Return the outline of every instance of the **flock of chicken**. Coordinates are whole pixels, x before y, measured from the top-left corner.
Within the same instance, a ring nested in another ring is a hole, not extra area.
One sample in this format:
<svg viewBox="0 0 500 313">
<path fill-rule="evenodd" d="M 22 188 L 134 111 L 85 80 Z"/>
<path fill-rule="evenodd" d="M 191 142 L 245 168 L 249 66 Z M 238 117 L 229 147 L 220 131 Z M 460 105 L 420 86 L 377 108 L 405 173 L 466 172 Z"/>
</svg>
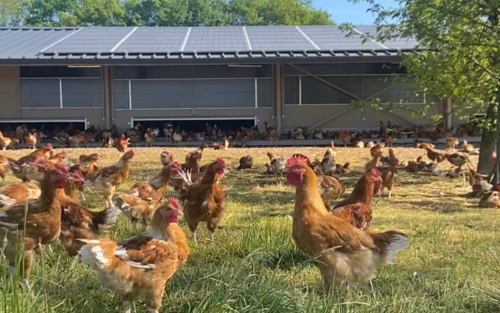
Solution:
<svg viewBox="0 0 500 313">
<path fill-rule="evenodd" d="M 213 142 L 211 145 L 215 148 L 226 148 L 237 143 L 244 147 L 249 140 L 282 140 L 293 139 L 297 140 L 316 139 L 338 139 L 345 145 L 364 147 L 366 142 L 377 138 L 390 145 L 399 138 L 428 138 L 434 142 L 440 139 L 449 138 L 450 134 L 456 134 L 460 136 L 469 136 L 478 134 L 478 129 L 474 123 L 461 124 L 456 129 L 449 131 L 443 126 L 432 127 L 416 126 L 409 128 L 403 128 L 393 124 L 389 121 L 384 124 L 381 120 L 379 130 L 364 131 L 355 131 L 342 129 L 338 131 L 323 131 L 319 129 L 310 132 L 305 128 L 297 128 L 284 134 L 278 134 L 277 130 L 265 121 L 263 132 L 257 126 L 249 128 L 240 127 L 236 130 L 219 128 L 215 125 L 205 124 L 205 129 L 199 132 L 187 131 L 170 123 L 164 124 L 163 135 L 167 141 L 175 143 L 190 141 Z M 151 127 L 145 128 L 138 122 L 133 128 L 128 129 L 120 136 L 117 126 L 113 125 L 110 129 L 102 129 L 92 125 L 87 129 L 82 131 L 68 127 L 61 129 L 57 127 L 49 131 L 45 130 L 29 129 L 27 125 L 20 125 L 14 130 L 8 128 L 0 132 L 0 145 L 4 150 L 9 147 L 14 149 L 18 147 L 20 143 L 24 143 L 32 149 L 46 138 L 54 138 L 62 149 L 72 145 L 76 147 L 85 146 L 95 142 L 101 142 L 103 147 L 118 147 L 121 141 L 126 140 L 130 144 L 138 144 L 143 141 L 146 146 L 152 146 L 161 134 L 160 129 Z"/>
<path fill-rule="evenodd" d="M 228 171 L 224 159 L 219 158 L 202 166 L 200 163 L 206 144 L 186 155 L 184 164 L 179 164 L 169 152 L 162 152 L 160 156 L 160 171 L 148 181 L 139 182 L 126 192 L 116 194 L 117 187 L 129 178 L 134 152 L 124 142 L 118 162 L 110 166 L 98 168 L 99 154 L 81 155 L 76 165 L 70 161 L 64 151 L 55 153 L 50 143 L 17 160 L 0 155 L 0 172 L 3 180 L 9 171 L 24 182 L 7 184 L 0 188 L 0 240 L 5 248 L 3 252 L 9 263 L 9 273 L 16 273 L 17 242 L 23 243 L 20 273 L 25 279 L 23 285 L 29 289 L 28 278 L 34 252 L 59 240 L 70 256 L 87 264 L 95 271 L 100 283 L 123 297 L 124 311 L 130 313 L 133 301 L 143 295 L 150 312 L 159 312 L 166 283 L 189 258 L 189 247 L 184 233 L 177 223 L 179 216 L 183 216 L 192 234 L 193 243 L 197 243 L 196 233 L 199 223 L 206 223 L 211 241 L 223 215 L 225 195 L 221 180 Z M 445 160 L 458 167 L 442 176 L 456 177 L 468 160 L 464 153 L 446 153 L 437 150 L 430 144 L 421 143 L 418 147 L 426 150 L 431 162 L 422 161 L 400 162 L 391 147 L 384 157 L 384 143 L 374 144 L 370 148 L 371 160 L 365 164 L 365 174 L 360 178 L 347 198 L 330 207 L 330 201 L 337 199 L 345 192 L 345 187 L 336 175 L 344 174 L 350 171 L 350 164 L 336 164 L 337 150 L 332 141 L 321 160 L 311 161 L 306 155 L 296 154 L 287 159 L 276 157 L 269 152 L 266 174 L 286 175 L 288 182 L 296 188 L 292 233 L 298 248 L 314 259 L 324 281 L 326 290 L 343 286 L 351 287 L 374 278 L 378 267 L 394 261 L 396 252 L 401 250 L 410 242 L 405 234 L 395 231 L 377 233 L 371 230 L 372 215 L 371 204 L 372 198 L 387 188 L 391 197 L 397 170 L 436 172 L 436 165 Z M 134 228 L 140 223 L 150 230 L 146 233 L 120 242 L 100 238 L 112 229 L 120 212 L 130 220 Z M 83 192 L 91 187 L 102 193 L 107 208 L 99 212 L 91 211 L 83 204 L 85 200 Z M 477 186 L 492 198 L 495 192 L 498 208 L 498 191 L 485 190 L 499 186 L 488 186 L 485 176 L 471 170 L 471 185 Z M 249 155 L 241 158 L 237 170 L 253 168 L 253 157 Z M 169 185 L 177 191 L 176 198 L 163 199 Z M 462 145 L 462 152 L 476 151 L 466 143 Z"/>
</svg>

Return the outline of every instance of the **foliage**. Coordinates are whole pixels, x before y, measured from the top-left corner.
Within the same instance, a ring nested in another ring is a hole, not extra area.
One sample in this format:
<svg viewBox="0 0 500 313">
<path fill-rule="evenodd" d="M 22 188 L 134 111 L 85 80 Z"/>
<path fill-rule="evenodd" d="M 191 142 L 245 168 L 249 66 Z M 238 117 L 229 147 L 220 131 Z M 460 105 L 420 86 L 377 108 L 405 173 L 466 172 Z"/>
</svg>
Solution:
<svg viewBox="0 0 500 313">
<path fill-rule="evenodd" d="M 213 26 L 236 25 L 328 25 L 333 23 L 326 11 L 315 9 L 310 0 L 165 0 L 20 0 L 0 0 L 0 26 L 118 26 L 122 25 L 135 26 Z"/>
<path fill-rule="evenodd" d="M 413 86 L 417 93 L 425 93 L 441 98 L 453 97 L 453 112 L 459 116 L 467 116 L 479 111 L 484 111 L 485 102 L 496 103 L 500 71 L 499 49 L 500 45 L 500 27 L 499 23 L 500 1 L 464 0 L 397 0 L 398 8 L 385 8 L 375 0 L 350 0 L 354 2 L 366 2 L 370 4 L 370 11 L 376 15 L 377 34 L 373 38 L 381 42 L 397 37 L 416 39 L 419 43 L 415 49 L 426 51 L 419 53 L 409 53 L 402 56 L 402 66 L 406 67 L 411 78 Z M 494 120 L 490 118 L 484 126 L 493 128 Z M 349 29 L 351 25 L 345 23 L 342 27 Z M 432 104 L 440 103 L 435 100 Z"/>
</svg>

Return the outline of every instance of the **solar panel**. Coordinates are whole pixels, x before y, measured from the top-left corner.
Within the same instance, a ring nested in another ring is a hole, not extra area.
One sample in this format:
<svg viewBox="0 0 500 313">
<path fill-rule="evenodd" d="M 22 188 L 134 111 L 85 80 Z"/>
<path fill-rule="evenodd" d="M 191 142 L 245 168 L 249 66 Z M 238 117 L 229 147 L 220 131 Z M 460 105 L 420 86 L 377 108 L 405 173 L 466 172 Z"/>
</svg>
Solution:
<svg viewBox="0 0 500 313">
<path fill-rule="evenodd" d="M 382 46 L 372 41 L 366 41 L 364 44 L 359 36 L 352 36 L 346 37 L 347 32 L 343 32 L 335 26 L 299 26 L 300 30 L 316 44 L 320 49 L 329 50 L 363 50 L 382 49 Z"/>
<path fill-rule="evenodd" d="M 114 52 L 120 53 L 121 52 L 142 53 L 169 52 L 178 52 L 180 49 L 186 36 L 188 31 L 188 27 L 171 27 L 167 28 L 137 28 Z"/>
<path fill-rule="evenodd" d="M 124 38 L 128 34 L 134 29 L 131 27 L 90 27 L 88 28 L 83 28 L 77 33 L 46 50 L 43 52 L 52 53 L 75 53 L 98 52 L 108 52 Z"/>
<path fill-rule="evenodd" d="M 214 52 L 247 51 L 249 50 L 246 42 L 245 35 L 242 27 L 200 27 L 196 28 L 192 28 L 189 35 L 188 39 L 183 51 L 186 52 L 194 51 L 201 52 Z"/>
<path fill-rule="evenodd" d="M 385 47 L 386 47 L 390 49 L 411 49 L 415 47 L 418 43 L 415 39 L 407 39 L 395 38 L 397 39 L 387 40 L 382 43 Z M 377 34 L 377 27 L 374 25 L 361 25 L 359 26 L 355 26 L 356 30 L 364 34 L 368 33 L 372 36 L 376 36 Z"/>
<path fill-rule="evenodd" d="M 300 51 L 305 50 L 316 50 L 315 46 L 295 27 L 279 26 L 262 27 L 254 26 L 252 27 L 246 27 L 246 30 L 252 50 L 263 50 L 268 51 L 275 50 L 296 50 Z"/>
<path fill-rule="evenodd" d="M 0 57 L 31 57 L 37 55 L 39 51 L 47 47 L 53 43 L 67 36 L 76 31 L 76 29 L 34 29 L 0 29 Z"/>
</svg>

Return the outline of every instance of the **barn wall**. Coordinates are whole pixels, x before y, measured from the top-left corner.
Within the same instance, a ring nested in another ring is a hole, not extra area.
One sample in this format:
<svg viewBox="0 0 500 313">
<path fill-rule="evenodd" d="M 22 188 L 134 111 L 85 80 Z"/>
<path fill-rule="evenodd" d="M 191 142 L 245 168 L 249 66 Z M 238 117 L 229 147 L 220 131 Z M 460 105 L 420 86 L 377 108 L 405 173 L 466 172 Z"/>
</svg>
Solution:
<svg viewBox="0 0 500 313">
<path fill-rule="evenodd" d="M 20 72 L 19 67 L 11 66 L 13 67 L 0 67 L 0 109 L 1 114 L 0 119 L 18 118 L 21 116 L 20 103 Z"/>
</svg>

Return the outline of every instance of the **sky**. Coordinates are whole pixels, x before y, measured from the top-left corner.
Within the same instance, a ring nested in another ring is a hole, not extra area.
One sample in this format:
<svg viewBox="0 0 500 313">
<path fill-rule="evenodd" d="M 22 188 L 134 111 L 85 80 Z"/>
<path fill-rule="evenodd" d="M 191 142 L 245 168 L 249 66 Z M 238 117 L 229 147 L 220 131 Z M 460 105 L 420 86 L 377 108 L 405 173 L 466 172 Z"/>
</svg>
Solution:
<svg viewBox="0 0 500 313">
<path fill-rule="evenodd" d="M 323 9 L 330 13 L 333 21 L 337 24 L 348 22 L 355 24 L 373 24 L 374 20 L 374 17 L 371 12 L 365 12 L 369 6 L 365 3 L 353 3 L 346 0 L 313 0 L 313 6 L 319 9 Z M 392 0 L 377 0 L 378 3 L 385 7 L 393 7 L 396 5 L 396 1 Z"/>
</svg>

